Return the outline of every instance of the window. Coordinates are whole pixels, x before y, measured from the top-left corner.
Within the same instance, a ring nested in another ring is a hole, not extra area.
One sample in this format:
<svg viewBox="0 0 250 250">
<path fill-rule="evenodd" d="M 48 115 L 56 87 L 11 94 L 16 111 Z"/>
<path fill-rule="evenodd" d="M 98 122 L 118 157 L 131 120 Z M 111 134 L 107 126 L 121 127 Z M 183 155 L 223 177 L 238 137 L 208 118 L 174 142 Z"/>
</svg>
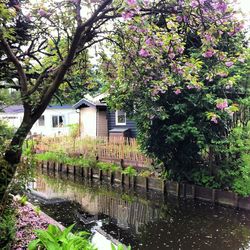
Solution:
<svg viewBox="0 0 250 250">
<path fill-rule="evenodd" d="M 38 126 L 44 126 L 45 124 L 45 118 L 43 114 L 38 120 Z"/>
<path fill-rule="evenodd" d="M 116 125 L 126 125 L 126 114 L 125 112 L 121 110 L 117 110 L 116 113 Z"/>
<path fill-rule="evenodd" d="M 57 116 L 52 116 L 52 126 L 53 128 L 62 127 L 65 125 L 64 118 L 64 116 L 56 115 Z"/>
</svg>

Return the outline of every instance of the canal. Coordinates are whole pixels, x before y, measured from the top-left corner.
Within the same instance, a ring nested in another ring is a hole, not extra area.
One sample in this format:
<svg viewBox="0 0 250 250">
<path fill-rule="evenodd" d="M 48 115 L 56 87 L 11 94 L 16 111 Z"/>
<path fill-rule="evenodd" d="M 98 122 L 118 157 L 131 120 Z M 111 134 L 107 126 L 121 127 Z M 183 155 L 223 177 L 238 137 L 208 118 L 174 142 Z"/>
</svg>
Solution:
<svg viewBox="0 0 250 250">
<path fill-rule="evenodd" d="M 146 192 L 139 189 L 135 191 L 127 190 L 117 185 L 112 186 L 106 183 L 101 184 L 97 181 L 92 181 L 69 175 L 49 172 L 38 172 L 34 183 L 30 184 L 31 191 L 30 198 L 32 203 L 40 206 L 43 211 L 66 226 L 76 223 L 75 229 L 80 230 L 86 230 L 92 232 L 92 241 L 99 249 L 106 250 L 110 250 L 110 241 L 115 243 L 120 242 L 126 245 L 131 245 L 133 250 L 174 249 L 188 250 L 193 249 L 233 250 L 240 249 L 250 249 L 250 212 L 223 207 L 208 203 L 189 200 L 182 200 L 171 196 L 167 197 L 157 192 Z"/>
</svg>

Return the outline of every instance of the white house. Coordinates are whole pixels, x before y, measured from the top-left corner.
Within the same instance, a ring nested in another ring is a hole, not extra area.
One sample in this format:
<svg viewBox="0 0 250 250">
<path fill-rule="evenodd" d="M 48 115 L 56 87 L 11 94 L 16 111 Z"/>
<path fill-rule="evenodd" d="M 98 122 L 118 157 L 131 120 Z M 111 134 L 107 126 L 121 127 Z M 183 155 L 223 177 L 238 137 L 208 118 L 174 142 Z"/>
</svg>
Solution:
<svg viewBox="0 0 250 250">
<path fill-rule="evenodd" d="M 58 104 L 54 106 L 48 106 L 42 115 L 38 120 L 33 126 L 31 130 L 31 135 L 41 135 L 48 136 L 61 135 L 65 135 L 69 134 L 70 130 L 70 125 L 79 123 L 79 114 L 72 106 L 68 105 L 59 106 Z M 22 122 L 23 114 L 23 107 L 20 105 L 12 105 L 2 109 L 4 110 L 0 114 L 0 120 L 6 120 L 12 127 L 18 128 Z"/>
</svg>

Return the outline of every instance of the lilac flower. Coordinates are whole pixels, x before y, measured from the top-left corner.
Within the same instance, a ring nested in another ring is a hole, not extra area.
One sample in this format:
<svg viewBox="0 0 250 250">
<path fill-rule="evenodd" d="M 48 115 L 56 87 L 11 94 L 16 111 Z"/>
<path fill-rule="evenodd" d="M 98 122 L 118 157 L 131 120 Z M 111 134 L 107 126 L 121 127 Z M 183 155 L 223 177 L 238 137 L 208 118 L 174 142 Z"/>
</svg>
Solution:
<svg viewBox="0 0 250 250">
<path fill-rule="evenodd" d="M 137 29 L 138 28 L 134 25 L 129 25 L 129 29 L 136 31 Z"/>
<path fill-rule="evenodd" d="M 205 34 L 204 36 L 207 41 L 210 42 L 213 40 L 212 36 L 209 34 Z"/>
<path fill-rule="evenodd" d="M 212 116 L 211 119 L 212 122 L 216 124 L 218 123 L 217 117 L 216 116 Z"/>
<path fill-rule="evenodd" d="M 225 61 L 225 64 L 227 67 L 231 67 L 235 64 L 231 61 L 227 61 L 226 63 Z"/>
<path fill-rule="evenodd" d="M 203 57 L 207 58 L 211 58 L 215 53 L 213 49 L 208 49 L 205 53 L 201 54 L 203 55 Z"/>
<path fill-rule="evenodd" d="M 222 101 L 217 103 L 216 106 L 218 109 L 223 110 L 228 107 L 228 103 L 226 99 L 222 100 Z"/>
<path fill-rule="evenodd" d="M 228 73 L 224 72 L 218 72 L 217 75 L 221 77 L 227 77 L 228 75 Z"/>
<path fill-rule="evenodd" d="M 195 88 L 191 85 L 187 85 L 187 89 L 190 89 L 188 90 Z"/>
<path fill-rule="evenodd" d="M 124 20 L 128 20 L 132 19 L 133 15 L 133 13 L 129 11 L 124 12 L 122 13 L 122 17 Z"/>
<path fill-rule="evenodd" d="M 238 57 L 238 61 L 242 63 L 246 62 L 245 61 L 245 59 L 240 57 L 239 59 Z"/>
<path fill-rule="evenodd" d="M 177 95 L 181 94 L 181 90 L 179 88 L 175 90 L 174 93 Z"/>
<path fill-rule="evenodd" d="M 184 48 L 183 47 L 179 47 L 177 50 L 177 51 L 179 54 L 183 54 L 184 50 Z"/>
<path fill-rule="evenodd" d="M 163 46 L 163 42 L 161 41 L 157 41 L 157 46 Z"/>
<path fill-rule="evenodd" d="M 136 0 L 127 0 L 128 5 L 136 5 Z"/>
<path fill-rule="evenodd" d="M 197 0 L 193 0 L 190 4 L 190 6 L 193 8 L 197 8 L 195 7 L 199 6 L 199 2 Z"/>
<path fill-rule="evenodd" d="M 40 9 L 39 8 L 38 13 L 41 17 L 48 17 L 49 16 L 48 12 L 44 11 L 46 10 Z"/>
<path fill-rule="evenodd" d="M 147 38 L 145 42 L 147 45 L 154 45 L 154 42 L 152 38 Z"/>
<path fill-rule="evenodd" d="M 177 16 L 176 18 L 177 22 L 180 22 L 178 23 L 182 22 L 183 18 L 181 16 Z"/>
<path fill-rule="evenodd" d="M 150 54 L 146 49 L 142 48 L 139 52 L 139 55 L 143 57 L 147 57 L 151 55 Z"/>
<path fill-rule="evenodd" d="M 170 53 L 169 55 L 168 53 L 168 56 L 171 60 L 174 59 L 175 55 L 174 53 Z"/>
<path fill-rule="evenodd" d="M 226 12 L 228 6 L 227 5 L 225 2 L 221 2 L 213 4 L 214 9 L 223 13 Z"/>
<path fill-rule="evenodd" d="M 244 24 L 242 23 L 237 26 L 235 26 L 234 31 L 236 33 L 240 32 L 244 27 Z"/>
</svg>

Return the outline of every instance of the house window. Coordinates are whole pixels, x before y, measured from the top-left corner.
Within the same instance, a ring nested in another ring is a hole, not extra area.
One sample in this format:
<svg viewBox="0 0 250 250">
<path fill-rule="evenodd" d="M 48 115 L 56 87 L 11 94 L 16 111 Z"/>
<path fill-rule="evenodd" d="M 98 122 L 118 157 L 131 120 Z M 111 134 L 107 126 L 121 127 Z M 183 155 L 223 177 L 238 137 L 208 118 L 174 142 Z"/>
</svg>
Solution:
<svg viewBox="0 0 250 250">
<path fill-rule="evenodd" d="M 43 114 L 38 120 L 38 125 L 40 126 L 44 126 L 45 124 L 45 118 Z"/>
<path fill-rule="evenodd" d="M 65 125 L 64 118 L 64 116 L 56 115 L 57 116 L 52 116 L 52 126 L 53 128 L 62 127 Z"/>
<path fill-rule="evenodd" d="M 126 125 L 126 114 L 125 112 L 121 110 L 117 110 L 116 113 L 116 125 Z"/>
</svg>

